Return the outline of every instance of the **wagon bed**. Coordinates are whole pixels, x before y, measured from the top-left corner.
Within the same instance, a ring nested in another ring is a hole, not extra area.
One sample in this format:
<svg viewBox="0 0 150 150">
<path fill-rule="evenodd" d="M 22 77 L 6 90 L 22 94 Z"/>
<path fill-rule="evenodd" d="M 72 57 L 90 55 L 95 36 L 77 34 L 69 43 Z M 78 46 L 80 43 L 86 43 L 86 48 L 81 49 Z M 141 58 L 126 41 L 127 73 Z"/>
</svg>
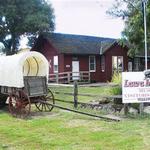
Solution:
<svg viewBox="0 0 150 150">
<path fill-rule="evenodd" d="M 48 90 L 47 86 L 46 77 L 44 76 L 27 76 L 25 77 L 24 78 L 25 90 L 29 97 L 41 96 L 42 95 L 47 95 Z"/>
</svg>

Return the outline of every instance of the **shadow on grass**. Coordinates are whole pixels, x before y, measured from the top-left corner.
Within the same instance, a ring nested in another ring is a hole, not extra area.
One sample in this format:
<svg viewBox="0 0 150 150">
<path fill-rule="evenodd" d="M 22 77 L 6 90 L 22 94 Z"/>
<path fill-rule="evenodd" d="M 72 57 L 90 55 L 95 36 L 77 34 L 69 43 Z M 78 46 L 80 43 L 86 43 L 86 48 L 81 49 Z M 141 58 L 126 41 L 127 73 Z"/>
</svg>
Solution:
<svg viewBox="0 0 150 150">
<path fill-rule="evenodd" d="M 18 118 L 19 120 L 19 118 L 25 120 L 30 120 L 38 118 L 46 118 L 44 117 L 49 118 L 59 115 L 58 110 L 53 110 L 49 112 L 39 111 L 37 109 L 36 110 L 34 106 L 32 106 L 30 114 L 26 117 L 20 117 L 18 114 L 18 117 L 14 116 L 13 117 L 9 111 L 8 105 L 4 105 L 6 106 L 0 108 L 0 114 L 2 115 L 7 114 L 14 118 Z"/>
</svg>

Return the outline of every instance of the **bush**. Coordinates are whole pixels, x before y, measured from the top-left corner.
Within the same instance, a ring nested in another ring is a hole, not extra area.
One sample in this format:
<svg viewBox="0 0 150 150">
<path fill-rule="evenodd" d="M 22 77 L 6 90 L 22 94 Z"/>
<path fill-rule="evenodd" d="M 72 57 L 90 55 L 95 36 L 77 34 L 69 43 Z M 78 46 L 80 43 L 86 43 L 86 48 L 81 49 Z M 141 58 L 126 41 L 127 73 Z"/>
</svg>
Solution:
<svg viewBox="0 0 150 150">
<path fill-rule="evenodd" d="M 119 85 L 119 86 L 113 87 L 112 87 L 111 91 L 112 95 L 121 95 L 122 93 L 122 87 L 120 85 L 121 85 L 122 81 L 122 77 L 121 73 L 115 72 L 113 73 L 115 74 L 113 74 L 111 82 Z"/>
<path fill-rule="evenodd" d="M 122 93 L 122 88 L 119 86 L 115 87 L 112 87 L 111 92 L 112 95 L 121 95 Z"/>
<path fill-rule="evenodd" d="M 113 73 L 115 74 L 113 74 L 111 82 L 113 83 L 120 84 L 122 83 L 122 77 L 121 73 L 115 72 Z"/>
</svg>

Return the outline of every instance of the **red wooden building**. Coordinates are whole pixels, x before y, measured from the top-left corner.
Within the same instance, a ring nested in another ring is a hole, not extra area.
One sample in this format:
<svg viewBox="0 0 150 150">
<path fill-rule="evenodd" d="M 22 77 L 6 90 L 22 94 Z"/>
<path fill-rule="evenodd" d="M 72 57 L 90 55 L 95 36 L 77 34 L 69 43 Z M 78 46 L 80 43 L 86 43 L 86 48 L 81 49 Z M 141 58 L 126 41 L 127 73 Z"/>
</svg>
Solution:
<svg viewBox="0 0 150 150">
<path fill-rule="evenodd" d="M 113 73 L 115 71 L 119 72 L 128 70 L 128 63 L 127 48 L 119 45 L 116 39 L 98 37 L 86 36 L 77 35 L 65 34 L 51 33 L 53 34 L 44 34 L 39 36 L 32 49 L 42 53 L 48 59 L 50 68 L 50 74 L 54 73 L 69 72 L 75 72 L 86 71 L 90 72 L 90 77 L 91 81 L 102 82 L 110 81 Z"/>
</svg>

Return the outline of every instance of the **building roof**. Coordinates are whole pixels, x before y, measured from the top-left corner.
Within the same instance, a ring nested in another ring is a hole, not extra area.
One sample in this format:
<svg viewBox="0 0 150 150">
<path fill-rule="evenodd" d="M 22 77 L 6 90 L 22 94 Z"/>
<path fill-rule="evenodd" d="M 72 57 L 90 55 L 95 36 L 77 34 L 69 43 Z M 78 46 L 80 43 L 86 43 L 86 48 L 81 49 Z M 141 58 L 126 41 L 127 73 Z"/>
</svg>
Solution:
<svg viewBox="0 0 150 150">
<path fill-rule="evenodd" d="M 117 40 L 112 38 L 99 37 L 89 36 L 77 35 L 67 34 L 53 33 L 51 34 L 45 34 L 43 37 L 49 40 L 49 41 L 60 53 L 71 54 L 102 54 Z"/>
<path fill-rule="evenodd" d="M 115 39 L 114 40 L 104 41 L 101 42 L 101 49 L 100 54 L 104 54 L 111 46 L 117 42 Z"/>
</svg>

